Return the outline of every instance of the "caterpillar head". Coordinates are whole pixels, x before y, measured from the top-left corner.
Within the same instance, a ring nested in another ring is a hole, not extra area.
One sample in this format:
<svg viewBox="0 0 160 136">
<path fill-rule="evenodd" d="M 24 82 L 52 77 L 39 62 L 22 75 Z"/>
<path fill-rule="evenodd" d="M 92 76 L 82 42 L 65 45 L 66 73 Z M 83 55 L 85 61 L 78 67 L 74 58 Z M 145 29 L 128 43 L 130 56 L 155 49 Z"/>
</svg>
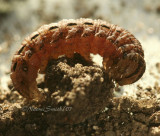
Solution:
<svg viewBox="0 0 160 136">
<path fill-rule="evenodd" d="M 136 53 L 130 53 L 124 56 L 125 57 L 120 58 L 114 62 L 115 61 L 109 61 L 106 63 L 104 63 L 105 61 L 104 59 L 103 65 L 105 65 L 105 67 L 107 67 L 106 64 L 109 63 L 107 64 L 112 65 L 107 69 L 106 69 L 109 74 L 109 76 L 113 79 L 120 85 L 124 85 L 131 84 L 135 82 L 140 79 L 145 71 L 146 65 L 144 59 L 140 54 Z"/>
</svg>

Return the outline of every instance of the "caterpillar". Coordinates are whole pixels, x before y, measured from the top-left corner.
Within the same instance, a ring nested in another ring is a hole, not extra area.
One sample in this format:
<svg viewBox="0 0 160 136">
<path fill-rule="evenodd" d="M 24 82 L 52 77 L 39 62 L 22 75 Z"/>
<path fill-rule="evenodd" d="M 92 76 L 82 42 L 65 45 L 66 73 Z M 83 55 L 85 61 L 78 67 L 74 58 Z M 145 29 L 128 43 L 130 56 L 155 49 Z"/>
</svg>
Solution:
<svg viewBox="0 0 160 136">
<path fill-rule="evenodd" d="M 82 18 L 76 19 L 63 20 L 57 23 L 53 23 L 46 25 L 44 25 L 34 32 L 23 41 L 19 50 L 15 54 L 12 59 L 11 72 L 10 76 L 12 80 L 14 86 L 21 95 L 30 100 L 42 100 L 44 97 L 38 89 L 36 80 L 38 73 L 44 73 L 49 60 L 52 59 L 57 59 L 61 55 L 65 55 L 70 58 L 72 58 L 74 53 L 78 53 L 87 60 L 90 61 L 90 53 L 95 54 L 99 54 L 103 59 L 103 65 L 104 69 L 108 72 L 110 78 L 114 80 L 120 85 L 125 85 L 130 84 L 135 82 L 142 77 L 146 67 L 144 57 L 144 52 L 140 43 L 131 33 L 124 29 L 116 25 L 107 22 L 102 20 L 95 20 L 89 19 Z"/>
</svg>

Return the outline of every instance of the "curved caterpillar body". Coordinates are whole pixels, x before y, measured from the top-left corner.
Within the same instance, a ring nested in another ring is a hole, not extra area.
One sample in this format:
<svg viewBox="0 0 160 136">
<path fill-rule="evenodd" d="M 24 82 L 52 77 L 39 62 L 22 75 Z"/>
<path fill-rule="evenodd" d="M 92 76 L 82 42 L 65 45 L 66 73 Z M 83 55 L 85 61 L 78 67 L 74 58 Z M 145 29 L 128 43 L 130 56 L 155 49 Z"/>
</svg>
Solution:
<svg viewBox="0 0 160 136">
<path fill-rule="evenodd" d="M 75 52 L 80 54 L 87 60 L 89 60 L 90 53 L 97 54 L 103 57 L 103 65 L 105 69 L 109 74 L 110 77 L 116 81 L 120 85 L 130 84 L 136 81 L 144 74 L 145 68 L 144 53 L 140 43 L 132 34 L 120 27 L 101 20 L 84 19 L 82 18 L 77 20 L 71 19 L 67 20 L 63 20 L 57 23 L 53 23 L 48 25 L 43 26 L 33 33 L 23 41 L 21 47 L 15 54 L 12 61 L 11 72 L 11 78 L 13 82 L 14 87 L 20 92 L 20 94 L 29 99 L 41 100 L 43 97 L 38 89 L 36 80 L 38 72 L 44 73 L 49 60 L 52 59 L 57 59 L 59 55 L 64 55 L 64 54 L 68 57 L 72 57 Z"/>
</svg>

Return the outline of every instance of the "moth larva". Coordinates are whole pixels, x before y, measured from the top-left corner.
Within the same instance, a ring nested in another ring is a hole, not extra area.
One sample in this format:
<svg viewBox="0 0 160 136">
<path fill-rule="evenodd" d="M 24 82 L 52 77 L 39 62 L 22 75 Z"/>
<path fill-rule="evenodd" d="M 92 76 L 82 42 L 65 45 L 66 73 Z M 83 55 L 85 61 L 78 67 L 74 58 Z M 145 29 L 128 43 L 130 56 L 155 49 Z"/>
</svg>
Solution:
<svg viewBox="0 0 160 136">
<path fill-rule="evenodd" d="M 109 74 L 110 77 L 115 80 L 118 84 L 123 85 L 134 83 L 136 81 L 144 74 L 145 68 L 144 53 L 140 43 L 131 33 L 124 29 L 116 25 L 111 24 L 107 22 L 100 20 L 85 19 L 81 18 L 76 20 L 72 19 L 68 20 L 63 20 L 59 22 L 43 26 L 23 41 L 21 47 L 15 54 L 12 61 L 11 72 L 11 77 L 14 86 L 22 95 L 28 99 L 34 99 L 41 100 L 43 96 L 38 89 L 36 80 L 38 72 L 44 73 L 49 60 L 52 59 L 57 59 L 59 56 L 64 54 L 68 57 L 72 57 L 75 52 L 81 54 L 88 61 L 90 53 L 97 54 L 103 57 L 103 65 L 105 69 Z"/>
</svg>

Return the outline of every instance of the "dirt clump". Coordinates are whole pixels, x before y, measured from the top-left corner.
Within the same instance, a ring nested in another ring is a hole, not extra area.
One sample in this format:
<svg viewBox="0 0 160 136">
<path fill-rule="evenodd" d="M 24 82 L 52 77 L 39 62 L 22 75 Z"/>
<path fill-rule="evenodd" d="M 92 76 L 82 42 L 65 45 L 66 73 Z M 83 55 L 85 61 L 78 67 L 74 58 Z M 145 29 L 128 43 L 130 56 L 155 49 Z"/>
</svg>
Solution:
<svg viewBox="0 0 160 136">
<path fill-rule="evenodd" d="M 95 66 L 91 63 L 86 61 L 80 56 L 77 54 L 71 59 L 63 57 L 57 60 L 51 60 L 46 71 L 45 77 L 38 80 L 38 87 L 45 92 L 47 99 L 44 103 L 29 102 L 19 95 L 16 90 L 12 89 L 11 82 L 8 86 L 13 90 L 4 96 L 4 94 L 0 96 L 1 103 L 0 106 L 0 135 L 5 136 L 11 136 L 15 135 L 23 136 L 40 135 L 53 136 L 51 135 L 64 136 L 68 135 L 75 136 L 81 136 L 90 135 L 94 136 L 98 135 L 103 136 L 143 136 L 141 135 L 156 136 L 160 135 L 160 104 L 159 100 L 160 88 L 157 83 L 154 88 L 148 87 L 147 89 L 140 86 L 135 98 L 127 96 L 123 97 L 113 97 L 114 85 L 112 80 L 108 78 L 108 76 L 102 68 Z"/>
</svg>

